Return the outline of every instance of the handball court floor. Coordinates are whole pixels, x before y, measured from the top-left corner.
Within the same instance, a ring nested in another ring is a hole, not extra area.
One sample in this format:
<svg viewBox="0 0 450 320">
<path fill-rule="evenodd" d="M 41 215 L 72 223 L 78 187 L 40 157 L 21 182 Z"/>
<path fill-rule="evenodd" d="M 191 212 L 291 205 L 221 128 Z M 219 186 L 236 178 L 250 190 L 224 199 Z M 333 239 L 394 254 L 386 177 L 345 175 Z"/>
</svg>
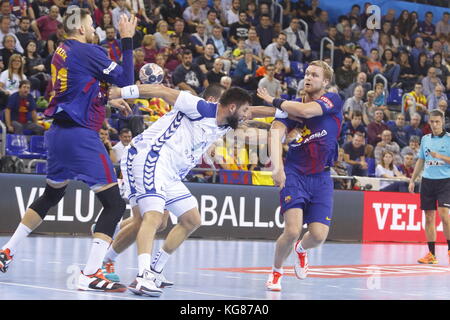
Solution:
<svg viewBox="0 0 450 320">
<path fill-rule="evenodd" d="M 450 300 L 450 269 L 446 245 L 438 245 L 436 251 L 439 261 L 438 265 L 419 265 L 415 261 L 427 252 L 425 244 L 393 244 L 377 243 L 373 244 L 326 242 L 322 247 L 309 251 L 310 270 L 309 277 L 304 280 L 297 280 L 293 273 L 293 254 L 289 258 L 282 283 L 284 290 L 280 293 L 266 291 L 264 285 L 272 263 L 275 242 L 270 241 L 189 239 L 171 257 L 164 271 L 167 278 L 176 282 L 173 287 L 165 289 L 160 298 L 139 297 L 131 293 L 106 293 L 78 291 L 74 289 L 79 270 L 87 258 L 91 239 L 86 237 L 40 236 L 27 237 L 6 274 L 0 273 L 0 300 L 95 300 L 99 299 L 126 300 L 156 300 L 306 300 Z M 136 248 L 135 244 L 118 257 L 115 270 L 121 278 L 121 282 L 127 285 L 133 280 L 137 272 Z M 157 240 L 153 249 L 158 249 L 162 244 L 162 240 Z M 9 236 L 1 235 L 0 244 L 5 243 Z"/>
</svg>

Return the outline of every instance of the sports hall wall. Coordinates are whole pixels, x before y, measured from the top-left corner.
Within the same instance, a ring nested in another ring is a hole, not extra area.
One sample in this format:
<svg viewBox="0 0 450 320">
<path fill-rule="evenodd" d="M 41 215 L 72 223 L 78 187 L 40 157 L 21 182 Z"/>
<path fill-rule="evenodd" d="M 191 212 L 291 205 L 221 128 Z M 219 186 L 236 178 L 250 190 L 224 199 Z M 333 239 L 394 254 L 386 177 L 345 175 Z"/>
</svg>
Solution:
<svg viewBox="0 0 450 320">
<path fill-rule="evenodd" d="M 212 239 L 245 239 L 274 240 L 282 233 L 283 220 L 279 212 L 279 189 L 274 187 L 221 184 L 189 183 L 187 185 L 197 200 L 202 218 L 202 226 L 194 233 L 193 237 Z M 415 194 L 376 192 L 348 191 L 335 190 L 334 208 L 328 240 L 343 241 L 392 241 L 425 242 L 424 216 L 419 207 L 419 195 Z M 91 227 L 102 209 L 101 205 L 89 188 L 80 182 L 74 182 L 68 185 L 65 196 L 57 206 L 50 211 L 44 222 L 36 229 L 35 233 L 66 234 L 88 235 Z M 10 174 L 0 174 L 0 233 L 12 233 L 15 229 L 26 209 L 35 199 L 43 193 L 45 185 L 45 177 L 40 175 Z M 172 224 L 176 222 L 175 217 L 170 216 L 169 225 L 159 236 L 167 234 Z M 438 232 L 438 242 L 444 242 L 443 233 Z M 437 217 L 438 230 L 442 230 L 442 225 Z M 128 205 L 125 216 L 130 216 L 130 209 Z"/>
<path fill-rule="evenodd" d="M 386 14 L 388 9 L 395 9 L 397 18 L 399 16 L 402 10 L 406 9 L 410 12 L 415 11 L 419 14 L 419 19 L 423 19 L 426 12 L 430 10 L 433 14 L 433 23 L 437 23 L 442 18 L 442 14 L 449 11 L 449 8 L 440 7 L 411 2 L 390 0 L 373 0 L 369 1 L 361 0 L 321 0 L 319 7 L 329 13 L 329 19 L 332 21 L 337 23 L 338 17 L 343 14 L 343 8 L 345 8 L 345 14 L 349 12 L 354 4 L 358 4 L 361 8 L 361 13 L 364 9 L 365 2 L 369 2 L 380 7 L 382 16 Z"/>
</svg>

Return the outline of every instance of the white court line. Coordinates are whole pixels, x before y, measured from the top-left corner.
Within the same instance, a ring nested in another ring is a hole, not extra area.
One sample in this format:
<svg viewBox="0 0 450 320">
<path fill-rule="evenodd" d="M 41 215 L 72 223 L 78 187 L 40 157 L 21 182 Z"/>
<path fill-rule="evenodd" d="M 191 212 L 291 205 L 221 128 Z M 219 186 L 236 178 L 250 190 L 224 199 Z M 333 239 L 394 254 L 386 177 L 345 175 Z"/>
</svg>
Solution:
<svg viewBox="0 0 450 320">
<path fill-rule="evenodd" d="M 260 298 L 248 297 L 235 296 L 227 295 L 215 294 L 211 293 L 194 291 L 182 290 L 174 290 L 180 292 L 191 293 L 195 294 L 212 296 L 229 298 L 236 299 L 240 299 L 257 300 L 261 300 Z"/>
<path fill-rule="evenodd" d="M 232 276 L 227 276 L 224 278 L 238 279 L 242 279 L 242 277 Z"/>
<path fill-rule="evenodd" d="M 200 276 L 213 277 L 216 275 L 212 274 L 207 274 L 201 273 L 203 274 L 199 274 Z"/>
<path fill-rule="evenodd" d="M 34 262 L 34 260 L 32 259 L 21 259 L 22 262 Z"/>
<path fill-rule="evenodd" d="M 0 284 L 8 285 L 13 286 L 25 287 L 39 289 L 68 293 L 75 294 L 80 294 L 89 295 L 100 296 L 104 298 L 107 297 L 122 299 L 129 300 L 141 300 L 139 299 L 131 298 L 127 297 L 123 297 L 115 296 L 113 297 L 109 295 L 94 293 L 83 291 L 69 290 L 53 288 L 39 286 L 14 283 L 0 282 Z"/>
<path fill-rule="evenodd" d="M 57 261 L 50 261 L 46 263 L 50 264 L 60 264 L 63 262 Z"/>
</svg>

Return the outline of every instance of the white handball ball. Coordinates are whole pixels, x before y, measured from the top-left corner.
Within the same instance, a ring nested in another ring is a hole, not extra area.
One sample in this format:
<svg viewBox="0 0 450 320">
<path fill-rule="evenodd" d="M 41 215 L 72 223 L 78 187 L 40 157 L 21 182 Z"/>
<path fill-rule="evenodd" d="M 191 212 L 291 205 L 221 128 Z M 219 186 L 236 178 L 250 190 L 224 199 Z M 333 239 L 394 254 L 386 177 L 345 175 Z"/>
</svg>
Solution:
<svg viewBox="0 0 450 320">
<path fill-rule="evenodd" d="M 139 74 L 139 77 L 140 81 L 144 84 L 158 84 L 162 82 L 164 77 L 164 70 L 158 65 L 154 63 L 148 63 L 141 67 Z"/>
</svg>

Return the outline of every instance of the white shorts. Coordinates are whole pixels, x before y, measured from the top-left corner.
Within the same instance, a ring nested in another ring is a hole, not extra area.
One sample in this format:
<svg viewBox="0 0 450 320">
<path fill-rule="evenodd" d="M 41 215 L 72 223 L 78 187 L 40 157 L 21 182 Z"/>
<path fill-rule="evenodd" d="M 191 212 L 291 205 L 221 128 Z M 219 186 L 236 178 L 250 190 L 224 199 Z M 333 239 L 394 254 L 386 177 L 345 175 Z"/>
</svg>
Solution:
<svg viewBox="0 0 450 320">
<path fill-rule="evenodd" d="M 164 155 L 159 157 L 154 163 L 149 164 L 148 159 L 148 151 L 144 150 L 138 152 L 135 147 L 128 146 L 125 150 L 120 162 L 121 170 L 123 177 L 123 183 L 121 187 L 122 197 L 129 199 L 131 207 L 138 205 L 142 216 L 145 212 L 152 211 L 163 213 L 165 208 L 177 217 L 194 208 L 198 208 L 197 202 L 185 185 L 180 181 L 174 180 L 164 166 Z"/>
</svg>

